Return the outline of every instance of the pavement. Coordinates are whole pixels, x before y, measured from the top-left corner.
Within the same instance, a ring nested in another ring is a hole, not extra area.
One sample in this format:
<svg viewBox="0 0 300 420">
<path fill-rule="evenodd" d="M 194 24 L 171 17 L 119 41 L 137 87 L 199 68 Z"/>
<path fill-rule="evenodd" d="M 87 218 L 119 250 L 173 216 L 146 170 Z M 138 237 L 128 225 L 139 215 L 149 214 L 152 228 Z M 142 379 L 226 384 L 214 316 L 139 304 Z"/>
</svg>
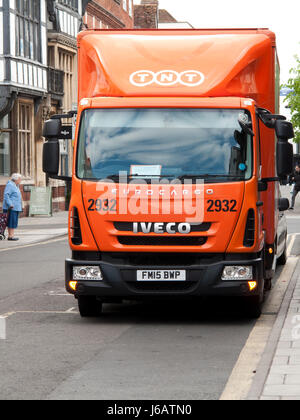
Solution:
<svg viewBox="0 0 300 420">
<path fill-rule="evenodd" d="M 287 272 L 283 271 L 280 278 L 282 284 L 286 283 L 286 289 L 283 295 L 279 310 L 265 346 L 262 356 L 256 370 L 254 379 L 247 399 L 254 400 L 300 400 L 300 257 L 299 243 L 296 243 L 297 234 L 291 234 L 288 249 L 288 254 L 289 258 L 286 266 Z M 297 232 L 300 232 L 300 192 L 295 201 L 294 210 L 289 210 L 285 212 L 286 217 L 291 225 L 297 226 Z M 291 201 L 291 187 L 287 185 L 280 188 L 282 197 L 286 197 Z M 272 308 L 269 313 L 271 314 Z"/>
<path fill-rule="evenodd" d="M 274 350 L 271 362 L 265 382 L 260 395 L 258 399 L 265 400 L 300 400 L 300 261 L 299 258 L 282 303 L 266 347 Z"/>
<path fill-rule="evenodd" d="M 68 211 L 54 212 L 52 216 L 39 216 L 23 217 L 19 218 L 18 228 L 15 230 L 15 234 L 14 236 L 20 239 L 17 241 L 0 240 L 0 252 L 9 249 L 19 247 L 55 239 L 67 235 L 68 231 Z M 7 238 L 7 229 L 5 234 Z"/>
<path fill-rule="evenodd" d="M 250 388 L 247 396 L 241 399 L 260 400 L 300 400 L 300 261 L 298 252 L 293 256 L 293 244 L 290 239 L 289 258 L 287 265 L 280 276 L 280 281 L 276 287 L 284 287 L 283 292 L 277 296 L 279 310 L 272 309 L 272 305 L 268 307 L 266 315 L 272 315 L 275 321 L 271 326 L 258 363 L 254 370 Z M 55 213 L 51 216 L 36 216 L 19 219 L 19 226 L 14 233 L 20 239 L 15 242 L 4 240 L 0 241 L 0 252 L 37 243 L 56 239 L 67 235 L 68 219 L 68 211 Z M 296 200 L 295 209 L 286 212 L 286 217 L 296 224 L 300 223 L 300 193 Z M 290 187 L 281 187 L 282 196 L 290 198 Z M 259 327 L 263 319 L 257 321 Z M 233 399 L 239 399 L 229 393 Z M 277 294 L 277 288 L 272 292 Z M 253 347 L 250 351 L 257 351 Z M 291 236 L 296 238 L 297 233 Z"/>
</svg>

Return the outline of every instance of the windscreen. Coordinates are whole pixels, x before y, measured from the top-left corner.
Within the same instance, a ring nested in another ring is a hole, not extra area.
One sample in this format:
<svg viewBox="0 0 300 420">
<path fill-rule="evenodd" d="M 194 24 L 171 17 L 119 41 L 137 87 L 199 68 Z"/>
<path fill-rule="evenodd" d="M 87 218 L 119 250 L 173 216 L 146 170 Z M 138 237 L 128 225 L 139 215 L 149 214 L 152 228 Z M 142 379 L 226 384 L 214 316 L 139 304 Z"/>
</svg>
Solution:
<svg viewBox="0 0 300 420">
<path fill-rule="evenodd" d="M 243 130 L 239 120 L 251 125 L 250 117 L 246 111 L 239 109 L 192 109 L 140 108 L 136 109 L 120 108 L 116 109 L 88 109 L 84 111 L 81 118 L 77 157 L 77 176 L 81 179 L 90 179 L 94 180 L 111 179 L 118 181 L 120 173 L 132 178 L 157 179 L 172 179 L 199 178 L 213 182 L 238 181 L 248 179 L 252 176 L 252 137 Z"/>
</svg>

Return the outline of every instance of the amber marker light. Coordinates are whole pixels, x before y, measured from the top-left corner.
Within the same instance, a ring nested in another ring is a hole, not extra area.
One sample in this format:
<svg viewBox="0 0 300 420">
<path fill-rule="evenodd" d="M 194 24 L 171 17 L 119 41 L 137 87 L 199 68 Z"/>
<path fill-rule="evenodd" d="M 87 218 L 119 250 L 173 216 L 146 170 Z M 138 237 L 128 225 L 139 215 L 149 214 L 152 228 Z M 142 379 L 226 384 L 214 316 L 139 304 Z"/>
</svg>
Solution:
<svg viewBox="0 0 300 420">
<path fill-rule="evenodd" d="M 75 291 L 76 290 L 77 282 L 78 281 L 69 281 L 69 287 L 73 290 Z"/>
<path fill-rule="evenodd" d="M 255 289 L 257 285 L 257 282 L 255 281 L 248 281 L 249 290 L 251 291 Z"/>
<path fill-rule="evenodd" d="M 273 249 L 271 248 L 269 248 L 268 252 L 269 250 L 269 254 L 273 254 Z"/>
</svg>

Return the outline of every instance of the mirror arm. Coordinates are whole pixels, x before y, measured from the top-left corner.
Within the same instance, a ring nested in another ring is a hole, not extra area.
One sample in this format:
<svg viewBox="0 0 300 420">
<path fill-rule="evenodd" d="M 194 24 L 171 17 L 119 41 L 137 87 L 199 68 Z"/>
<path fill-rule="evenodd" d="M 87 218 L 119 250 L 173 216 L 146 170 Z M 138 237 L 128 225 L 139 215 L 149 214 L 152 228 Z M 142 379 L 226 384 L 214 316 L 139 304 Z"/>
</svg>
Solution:
<svg viewBox="0 0 300 420">
<path fill-rule="evenodd" d="M 65 114 L 55 114 L 50 117 L 50 119 L 58 119 L 67 118 L 71 118 L 78 113 L 76 112 L 78 111 L 73 110 L 71 111 L 70 111 Z"/>
<path fill-rule="evenodd" d="M 249 124 L 243 122 L 239 120 L 238 121 L 240 126 L 243 132 L 252 136 L 253 137 L 254 137 L 254 133 L 252 129 L 252 125 L 251 123 Z"/>
<path fill-rule="evenodd" d="M 259 181 L 266 182 L 268 182 L 266 183 L 276 181 L 280 181 L 280 178 L 278 177 L 270 177 L 268 178 L 263 178 Z"/>
<path fill-rule="evenodd" d="M 48 178 L 55 179 L 65 181 L 72 181 L 72 177 L 70 176 L 56 175 L 46 174 L 50 177 Z"/>
<path fill-rule="evenodd" d="M 257 108 L 256 111 L 256 113 L 265 126 L 272 129 L 275 128 L 275 121 L 278 120 L 286 120 L 286 117 L 282 115 L 276 114 L 271 114 L 267 109 L 261 108 Z"/>
<path fill-rule="evenodd" d="M 259 192 L 266 191 L 268 188 L 268 184 L 269 182 L 273 182 L 280 181 L 280 178 L 278 177 L 272 177 L 268 178 L 262 178 L 262 179 L 258 181 L 258 190 Z"/>
</svg>

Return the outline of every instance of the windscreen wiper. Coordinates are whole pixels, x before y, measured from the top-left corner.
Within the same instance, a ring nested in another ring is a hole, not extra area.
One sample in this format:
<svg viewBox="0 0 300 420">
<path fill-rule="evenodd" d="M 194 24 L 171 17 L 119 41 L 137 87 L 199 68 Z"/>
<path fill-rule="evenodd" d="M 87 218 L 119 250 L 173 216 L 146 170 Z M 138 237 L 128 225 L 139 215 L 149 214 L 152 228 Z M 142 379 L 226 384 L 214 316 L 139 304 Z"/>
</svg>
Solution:
<svg viewBox="0 0 300 420">
<path fill-rule="evenodd" d="M 238 179 L 243 179 L 243 176 L 238 175 L 222 174 L 210 174 L 206 173 L 208 174 L 185 174 L 178 176 L 178 179 L 182 179 L 187 178 L 185 179 L 194 178 L 202 179 L 209 178 L 228 178 L 233 179 L 231 178 Z"/>
<path fill-rule="evenodd" d="M 173 175 L 167 175 L 149 174 L 142 175 L 140 174 L 129 174 L 131 175 L 125 174 L 127 175 L 121 174 L 123 175 L 117 174 L 113 174 L 105 177 L 106 179 L 110 179 L 115 180 L 129 178 L 139 178 L 143 179 L 152 178 L 175 178 L 175 176 Z"/>
<path fill-rule="evenodd" d="M 144 178 L 148 177 L 159 178 L 173 178 L 176 176 L 174 175 L 165 175 L 151 174 L 147 174 L 143 175 L 139 174 L 132 174 L 127 177 L 133 178 L 132 177 Z"/>
<path fill-rule="evenodd" d="M 236 179 L 241 180 L 245 178 L 242 176 L 237 175 L 219 174 L 185 174 L 177 176 L 175 175 L 168 175 L 146 174 L 148 175 L 135 174 L 125 175 L 113 174 L 105 177 L 105 179 L 108 179 L 117 180 L 129 178 L 142 179 L 154 179 L 169 178 L 181 180 L 186 179 L 193 179 L 198 178 L 196 179 L 218 178 Z"/>
</svg>

